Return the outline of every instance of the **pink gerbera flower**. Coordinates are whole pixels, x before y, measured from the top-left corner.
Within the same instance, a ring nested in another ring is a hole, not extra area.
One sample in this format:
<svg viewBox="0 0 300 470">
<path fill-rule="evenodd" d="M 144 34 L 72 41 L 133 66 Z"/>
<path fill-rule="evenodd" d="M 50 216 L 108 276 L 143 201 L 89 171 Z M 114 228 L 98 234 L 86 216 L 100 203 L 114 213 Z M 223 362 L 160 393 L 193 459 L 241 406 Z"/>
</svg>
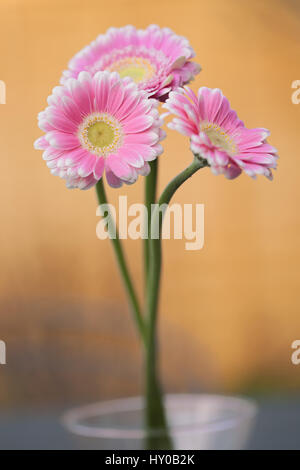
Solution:
<svg viewBox="0 0 300 470">
<path fill-rule="evenodd" d="M 65 85 L 54 88 L 53 93 L 48 99 L 49 106 L 39 114 L 39 127 L 45 132 L 45 136 L 38 139 L 35 143 L 35 148 L 44 150 L 43 156 L 52 174 L 57 175 L 65 179 L 69 188 L 87 189 L 96 184 L 105 170 L 108 183 L 113 187 L 119 187 L 124 182 L 128 184 L 135 182 L 139 174 L 146 175 L 151 171 L 148 162 L 155 159 L 163 151 L 159 142 L 163 137 L 163 132 L 160 128 L 162 123 L 157 108 L 157 100 L 149 99 L 144 91 L 139 90 L 134 82 L 129 78 L 121 79 L 117 73 L 97 72 L 93 77 L 86 72 L 81 72 L 77 79 L 72 78 L 66 81 Z"/>
<path fill-rule="evenodd" d="M 115 71 L 119 73 L 121 77 L 130 77 L 136 82 L 139 88 L 145 90 L 150 95 L 162 101 L 166 98 L 170 90 L 188 83 L 200 70 L 199 65 L 190 61 L 195 55 L 187 39 L 177 35 L 168 28 L 160 28 L 156 25 L 151 25 L 145 30 L 138 30 L 132 26 L 127 26 L 120 28 L 111 28 L 103 35 L 99 35 L 96 40 L 76 54 L 69 64 L 69 69 L 63 73 L 62 82 L 71 77 L 76 78 L 81 71 L 87 71 L 92 74 L 102 70 Z"/>
<path fill-rule="evenodd" d="M 277 160 L 276 149 L 267 143 L 266 139 L 269 135 L 269 131 L 263 128 L 247 129 L 242 121 L 238 119 L 236 112 L 231 109 L 229 102 L 219 89 L 200 88 L 197 95 L 186 86 L 185 89 L 170 93 L 169 98 L 163 106 L 177 116 L 168 126 L 191 138 L 191 149 L 194 154 L 206 159 L 214 174 L 223 173 L 227 178 L 232 179 L 236 177 L 243 171 L 254 178 L 259 174 L 264 174 L 267 178 L 272 179 L 271 169 L 276 167 Z"/>
</svg>

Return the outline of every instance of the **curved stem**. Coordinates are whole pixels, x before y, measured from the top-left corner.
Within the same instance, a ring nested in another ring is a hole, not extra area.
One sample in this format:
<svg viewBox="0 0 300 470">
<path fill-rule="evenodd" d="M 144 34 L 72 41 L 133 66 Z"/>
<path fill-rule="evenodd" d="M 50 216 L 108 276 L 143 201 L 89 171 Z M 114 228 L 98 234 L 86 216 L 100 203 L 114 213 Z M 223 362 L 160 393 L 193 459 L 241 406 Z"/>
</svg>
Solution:
<svg viewBox="0 0 300 470">
<path fill-rule="evenodd" d="M 112 242 L 115 253 L 125 288 L 127 292 L 128 297 L 132 312 L 133 312 L 134 319 L 144 344 L 146 340 L 146 334 L 144 318 L 143 318 L 139 304 L 131 278 L 128 270 L 126 261 L 121 243 L 119 236 L 118 231 L 115 226 L 115 222 L 113 217 L 109 210 L 109 206 L 107 206 L 107 210 L 109 219 L 108 228 L 111 229 L 111 234 L 110 238 Z M 107 199 L 105 190 L 102 178 L 101 178 L 96 185 L 96 190 L 98 198 L 99 204 L 107 204 Z"/>
<path fill-rule="evenodd" d="M 148 285 L 147 307 L 146 311 L 147 315 L 146 321 L 148 322 L 148 337 L 153 335 L 156 319 L 158 302 L 161 267 L 161 234 L 163 218 L 163 212 L 160 210 L 162 206 L 169 203 L 172 197 L 178 188 L 197 171 L 207 165 L 206 160 L 195 157 L 192 163 L 184 170 L 175 177 L 167 186 L 163 192 L 152 214 L 151 229 L 151 233 L 158 233 L 158 239 L 150 237 L 150 252 L 151 260 L 149 272 Z"/>
<path fill-rule="evenodd" d="M 145 286 L 147 289 L 147 283 L 149 270 L 150 248 L 149 237 L 150 239 L 151 221 L 151 205 L 155 203 L 156 199 L 157 186 L 158 164 L 158 158 L 150 163 L 151 170 L 150 174 L 146 177 L 145 186 L 145 202 L 147 221 L 146 219 L 147 232 L 147 236 L 144 241 L 144 268 Z"/>
</svg>

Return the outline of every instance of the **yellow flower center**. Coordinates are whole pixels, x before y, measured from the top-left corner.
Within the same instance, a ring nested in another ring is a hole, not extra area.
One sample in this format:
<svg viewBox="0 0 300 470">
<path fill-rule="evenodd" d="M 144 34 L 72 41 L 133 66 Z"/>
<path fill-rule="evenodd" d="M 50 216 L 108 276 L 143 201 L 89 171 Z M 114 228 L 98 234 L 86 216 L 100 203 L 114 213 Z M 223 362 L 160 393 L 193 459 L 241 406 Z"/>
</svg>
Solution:
<svg viewBox="0 0 300 470">
<path fill-rule="evenodd" d="M 86 118 L 80 126 L 79 128 L 78 135 L 80 141 L 83 147 L 90 151 L 90 152 L 99 156 L 105 156 L 115 151 L 122 143 L 122 134 L 123 136 L 121 125 L 115 118 L 107 113 L 94 113 Z"/>
<path fill-rule="evenodd" d="M 114 131 L 111 125 L 106 122 L 102 121 L 97 121 L 88 127 L 87 132 L 88 139 L 94 147 L 101 148 L 111 145 L 113 143 L 115 136 Z"/>
<path fill-rule="evenodd" d="M 155 73 L 155 69 L 149 60 L 141 57 L 126 57 L 115 62 L 106 69 L 112 72 L 113 71 L 118 72 L 121 78 L 128 77 L 132 78 L 136 84 L 147 80 L 151 78 Z"/>
<path fill-rule="evenodd" d="M 232 156 L 237 152 L 237 148 L 234 142 L 230 136 L 221 128 L 217 124 L 209 123 L 203 123 L 201 126 L 201 130 L 208 136 L 213 145 L 219 147 L 227 153 Z"/>
</svg>

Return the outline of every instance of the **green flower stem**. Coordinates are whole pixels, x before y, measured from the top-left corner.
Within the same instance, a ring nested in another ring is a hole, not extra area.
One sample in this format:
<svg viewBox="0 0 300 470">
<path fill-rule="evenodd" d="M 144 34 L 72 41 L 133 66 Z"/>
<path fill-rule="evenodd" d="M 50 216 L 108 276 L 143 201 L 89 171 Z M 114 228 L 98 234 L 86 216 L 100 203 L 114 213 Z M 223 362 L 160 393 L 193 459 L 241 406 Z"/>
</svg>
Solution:
<svg viewBox="0 0 300 470">
<path fill-rule="evenodd" d="M 117 228 L 115 231 L 115 222 L 109 210 L 108 211 L 108 216 L 110 220 L 108 226 L 111 231 L 110 237 L 112 242 L 115 253 L 119 267 L 121 275 L 128 297 L 131 309 L 133 313 L 134 319 L 144 344 L 146 340 L 146 334 L 144 318 L 143 318 L 139 304 L 131 278 L 128 270 L 126 261 Z M 99 204 L 107 204 L 107 199 L 105 190 L 102 178 L 101 178 L 96 185 L 96 190 L 98 198 Z M 116 235 L 114 238 L 114 233 Z"/>
<path fill-rule="evenodd" d="M 163 192 L 153 213 L 151 221 L 151 233 L 159 233 L 158 239 L 150 237 L 149 243 L 150 247 L 150 261 L 148 279 L 146 305 L 146 320 L 147 324 L 146 333 L 146 422 L 149 431 L 148 448 L 162 448 L 158 446 L 164 446 L 164 448 L 172 448 L 172 443 L 168 431 L 167 422 L 164 407 L 162 393 L 158 377 L 157 366 L 157 344 L 156 331 L 160 282 L 162 258 L 161 249 L 161 235 L 163 219 L 163 215 L 159 208 L 164 204 L 169 204 L 172 197 L 178 188 L 199 169 L 207 166 L 207 161 L 196 157 L 191 165 L 176 176 L 167 186 Z M 150 430 L 163 430 L 162 438 L 158 439 Z"/>
<path fill-rule="evenodd" d="M 146 178 L 145 185 L 145 205 L 147 212 L 146 211 L 147 217 L 147 236 L 144 241 L 144 268 L 145 286 L 147 289 L 147 284 L 149 269 L 150 249 L 149 244 L 151 221 L 151 204 L 154 204 L 156 201 L 157 183 L 158 167 L 158 158 L 150 163 L 151 171 Z"/>
</svg>

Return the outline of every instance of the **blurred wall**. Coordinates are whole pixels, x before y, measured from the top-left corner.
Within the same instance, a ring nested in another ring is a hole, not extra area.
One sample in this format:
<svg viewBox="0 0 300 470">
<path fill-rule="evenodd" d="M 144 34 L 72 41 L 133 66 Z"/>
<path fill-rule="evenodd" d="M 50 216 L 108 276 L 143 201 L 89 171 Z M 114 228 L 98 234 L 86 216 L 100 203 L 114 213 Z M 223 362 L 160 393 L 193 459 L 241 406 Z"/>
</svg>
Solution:
<svg viewBox="0 0 300 470">
<path fill-rule="evenodd" d="M 165 241 L 161 310 L 163 333 L 163 367 L 168 388 L 181 390 L 206 388 L 230 391 L 257 389 L 297 389 L 300 384 L 300 369 L 290 363 L 291 342 L 300 337 L 299 307 L 300 213 L 297 205 L 300 195 L 299 174 L 300 168 L 299 147 L 300 107 L 291 103 L 291 82 L 300 78 L 300 5 L 299 1 L 259 0 L 209 0 L 154 0 L 150 1 L 116 0 L 111 3 L 101 0 L 0 0 L 0 78 L 7 84 L 7 105 L 0 105 L 1 165 L 0 179 L 1 207 L 0 252 L 1 256 L 0 285 L 1 293 L 0 338 L 7 341 L 8 365 L 0 369 L 1 397 L 8 400 L 60 394 L 67 387 L 67 398 L 83 387 L 82 378 L 89 373 L 88 389 L 93 389 L 93 379 L 101 369 L 104 380 L 96 380 L 97 393 L 105 388 L 108 396 L 135 392 L 138 350 L 109 241 L 101 241 L 96 238 L 96 201 L 94 192 L 67 191 L 61 179 L 51 176 L 39 152 L 33 149 L 33 141 L 41 134 L 36 123 L 37 113 L 45 107 L 47 98 L 73 54 L 111 26 L 120 26 L 130 23 L 140 28 L 152 23 L 170 27 L 176 32 L 189 38 L 204 69 L 192 85 L 195 90 L 202 85 L 221 88 L 247 126 L 271 128 L 270 142 L 277 147 L 280 155 L 279 168 L 272 183 L 262 178 L 255 181 L 244 175 L 234 181 L 214 176 L 206 169 L 199 173 L 175 195 L 174 202 L 205 204 L 205 248 L 198 252 L 185 251 L 183 241 Z M 160 162 L 160 189 L 189 162 L 188 139 L 169 130 Z M 141 245 L 129 240 L 126 245 L 133 274 L 142 295 Z M 130 202 L 142 200 L 143 182 L 141 178 L 134 186 L 108 192 L 112 203 L 125 190 Z M 64 347 L 69 351 L 67 365 L 63 363 Z M 39 383 L 39 393 L 34 387 L 27 389 L 29 383 Z M 83 354 L 87 354 L 85 364 L 80 363 Z"/>
</svg>

